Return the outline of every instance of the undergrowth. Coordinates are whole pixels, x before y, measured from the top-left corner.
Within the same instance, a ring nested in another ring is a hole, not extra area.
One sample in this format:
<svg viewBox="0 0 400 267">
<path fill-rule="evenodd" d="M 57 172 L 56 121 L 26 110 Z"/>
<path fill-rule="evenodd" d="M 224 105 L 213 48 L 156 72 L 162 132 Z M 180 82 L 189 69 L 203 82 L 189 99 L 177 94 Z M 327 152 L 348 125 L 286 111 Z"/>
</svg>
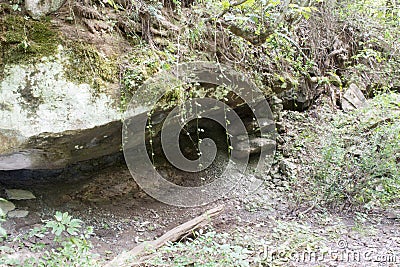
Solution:
<svg viewBox="0 0 400 267">
<path fill-rule="evenodd" d="M 90 227 L 83 229 L 83 223 L 80 219 L 75 219 L 67 213 L 56 212 L 54 219 L 46 221 L 43 226 L 31 229 L 28 233 L 15 237 L 15 240 L 9 240 L 4 229 L 0 226 L 1 240 L 4 245 L 0 246 L 0 266 L 45 267 L 74 266 L 84 267 L 101 266 L 98 260 L 98 256 L 92 252 L 92 246 L 89 240 L 94 230 Z M 18 249 L 10 245 L 12 243 L 19 243 Z M 50 244 L 44 240 L 51 240 Z"/>
<path fill-rule="evenodd" d="M 315 138 L 308 141 L 306 150 L 318 143 L 315 153 L 317 157 L 312 164 L 314 169 L 313 176 L 309 181 L 305 195 L 314 196 L 314 202 L 336 208 L 365 209 L 392 207 L 398 207 L 400 191 L 400 95 L 393 93 L 386 93 L 375 97 L 365 108 L 349 113 L 340 113 L 333 117 L 331 122 L 320 125 L 316 125 L 318 134 Z"/>
<path fill-rule="evenodd" d="M 253 226 L 240 227 L 232 232 L 228 232 L 220 233 L 212 229 L 207 232 L 195 232 L 193 237 L 177 243 L 171 243 L 155 251 L 151 251 L 151 257 L 142 262 L 148 266 L 254 266 L 287 266 L 289 262 L 301 261 L 302 251 L 325 248 L 326 239 L 318 234 L 313 233 L 310 227 L 302 223 L 288 222 L 278 220 L 273 222 L 270 226 L 271 231 L 267 232 L 257 232 L 258 227 L 261 231 L 262 227 L 267 227 L 263 223 Z"/>
</svg>

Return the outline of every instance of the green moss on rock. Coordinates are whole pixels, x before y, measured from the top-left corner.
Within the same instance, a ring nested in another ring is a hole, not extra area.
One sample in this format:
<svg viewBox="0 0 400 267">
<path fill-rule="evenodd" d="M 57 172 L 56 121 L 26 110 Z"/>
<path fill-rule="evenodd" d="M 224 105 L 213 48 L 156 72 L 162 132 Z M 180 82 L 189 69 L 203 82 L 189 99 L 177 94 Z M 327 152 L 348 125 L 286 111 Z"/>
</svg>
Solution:
<svg viewBox="0 0 400 267">
<path fill-rule="evenodd" d="M 30 63 L 45 56 L 49 56 L 54 55 L 57 51 L 58 44 L 60 44 L 61 40 L 59 33 L 54 28 L 49 21 L 45 20 L 37 21 L 26 19 L 19 15 L 12 15 L 8 14 L 0 18 L 0 37 L 1 43 L 0 48 L 2 52 L 2 65 L 9 64 Z"/>
<path fill-rule="evenodd" d="M 125 110 L 132 96 L 141 85 L 149 78 L 159 71 L 164 69 L 168 69 L 176 62 L 176 58 L 171 52 L 151 49 L 148 45 L 140 44 L 135 46 L 131 53 L 127 57 L 127 62 L 122 66 L 123 68 L 121 80 L 124 89 L 121 93 L 121 109 Z"/>
<path fill-rule="evenodd" d="M 87 83 L 93 87 L 98 89 L 107 85 L 107 83 L 118 83 L 118 66 L 115 58 L 108 58 L 103 55 L 92 45 L 79 42 L 75 42 L 73 43 L 67 44 L 67 52 L 70 60 L 67 67 L 66 76 L 69 80 L 78 82 L 79 83 Z"/>
<path fill-rule="evenodd" d="M 0 14 L 3 15 L 6 13 L 10 13 L 12 10 L 12 6 L 11 8 L 10 4 L 6 3 L 0 3 Z"/>
</svg>

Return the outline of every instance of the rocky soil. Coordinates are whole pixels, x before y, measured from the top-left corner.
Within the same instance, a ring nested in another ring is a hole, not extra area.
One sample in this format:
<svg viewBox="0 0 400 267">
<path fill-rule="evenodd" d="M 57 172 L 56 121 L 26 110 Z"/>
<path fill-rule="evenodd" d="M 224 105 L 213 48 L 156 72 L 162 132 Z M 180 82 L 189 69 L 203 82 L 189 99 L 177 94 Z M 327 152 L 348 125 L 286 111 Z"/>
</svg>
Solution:
<svg viewBox="0 0 400 267">
<path fill-rule="evenodd" d="M 349 210 L 338 211 L 325 209 L 307 202 L 297 202 L 302 199 L 291 189 L 294 180 L 302 179 L 301 175 L 306 175 L 311 166 L 313 150 L 308 145 L 302 144 L 302 136 L 307 129 L 312 131 L 314 123 L 330 123 L 320 119 L 342 111 L 334 111 L 315 107 L 305 112 L 284 111 L 282 120 L 285 129 L 278 138 L 278 153 L 274 164 L 262 187 L 257 191 L 247 195 L 233 195 L 203 207 L 193 208 L 179 208 L 166 205 L 151 198 L 139 189 L 123 162 L 86 176 L 77 183 L 75 177 L 63 180 L 56 184 L 36 183 L 29 180 L 29 186 L 2 182 L 2 189 L 14 187 L 29 189 L 37 198 L 28 200 L 11 200 L 18 210 L 30 211 L 27 216 L 20 218 L 8 218 L 4 226 L 9 234 L 7 241 L 2 244 L 12 247 L 14 257 L 24 258 L 29 247 L 36 242 L 51 242 L 47 235 L 38 240 L 32 239 L 21 242 L 17 239 L 34 227 L 51 218 L 56 211 L 66 212 L 83 221 L 85 225 L 94 227 L 94 234 L 90 239 L 93 244 L 93 252 L 99 254 L 99 261 L 107 261 L 124 250 L 128 250 L 145 240 L 151 240 L 180 224 L 219 204 L 225 205 L 225 210 L 220 216 L 216 217 L 204 231 L 215 231 L 219 233 L 229 233 L 228 239 L 223 242 L 235 242 L 250 237 L 256 248 L 257 262 L 255 257 L 246 259 L 250 263 L 261 262 L 264 266 L 398 266 L 400 262 L 400 214 L 398 209 L 376 210 L 368 212 Z M 179 253 L 172 255 L 177 258 Z"/>
</svg>

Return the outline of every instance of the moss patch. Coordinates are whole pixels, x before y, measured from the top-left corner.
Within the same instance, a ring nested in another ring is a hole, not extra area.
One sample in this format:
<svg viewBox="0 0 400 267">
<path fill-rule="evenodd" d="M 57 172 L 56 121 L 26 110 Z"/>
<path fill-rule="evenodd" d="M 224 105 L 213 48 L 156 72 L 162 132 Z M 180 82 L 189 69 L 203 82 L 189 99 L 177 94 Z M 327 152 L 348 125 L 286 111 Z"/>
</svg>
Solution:
<svg viewBox="0 0 400 267">
<path fill-rule="evenodd" d="M 10 4 L 6 3 L 0 3 L 0 14 L 3 15 L 6 13 L 10 13 L 12 10 L 12 6 L 11 8 Z"/>
<path fill-rule="evenodd" d="M 69 80 L 81 83 L 87 83 L 94 88 L 98 89 L 107 85 L 107 83 L 118 83 L 118 66 L 115 58 L 107 58 L 98 52 L 98 50 L 92 45 L 79 42 L 75 42 L 67 44 L 68 55 L 70 60 L 67 67 L 66 76 Z"/>
<path fill-rule="evenodd" d="M 57 47 L 61 40 L 58 32 L 54 28 L 49 21 L 44 20 L 40 21 L 36 21 L 24 18 L 24 17 L 16 15 L 6 15 L 0 18 L 0 39 L 1 43 L 0 48 L 2 52 L 2 65 L 9 64 L 30 63 L 44 56 L 49 56 L 54 55 L 57 51 Z"/>
<path fill-rule="evenodd" d="M 128 56 L 126 62 L 121 66 L 122 68 L 121 84 L 123 85 L 123 89 L 121 93 L 121 109 L 125 110 L 132 96 L 145 81 L 159 71 L 169 69 L 176 61 L 175 55 L 167 50 L 163 51 L 151 49 L 148 45 L 141 44 L 136 46 Z M 149 93 L 153 93 L 150 90 Z"/>
</svg>

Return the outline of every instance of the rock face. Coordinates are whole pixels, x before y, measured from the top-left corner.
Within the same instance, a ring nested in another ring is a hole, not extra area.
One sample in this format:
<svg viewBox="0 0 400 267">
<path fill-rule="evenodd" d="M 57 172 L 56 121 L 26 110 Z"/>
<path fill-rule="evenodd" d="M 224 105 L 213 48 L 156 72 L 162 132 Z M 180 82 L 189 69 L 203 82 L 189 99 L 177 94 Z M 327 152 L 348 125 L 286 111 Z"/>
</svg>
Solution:
<svg viewBox="0 0 400 267">
<path fill-rule="evenodd" d="M 344 94 L 342 100 L 341 98 L 342 109 L 346 112 L 348 112 L 355 109 L 361 108 L 366 106 L 366 99 L 363 94 L 361 90 L 354 84 L 351 84 Z"/>
<path fill-rule="evenodd" d="M 268 138 L 258 137 L 254 137 L 250 136 L 248 144 L 247 142 L 238 142 L 237 146 L 233 148 L 240 152 L 241 152 L 245 155 L 249 154 L 251 155 L 255 154 L 260 153 L 262 148 L 269 149 L 267 150 L 274 151 L 276 144 L 274 140 Z M 239 158 L 241 156 L 240 154 L 242 153 L 238 153 Z"/>
<path fill-rule="evenodd" d="M 16 210 L 8 212 L 8 214 L 7 214 L 9 218 L 23 218 L 27 216 L 28 216 L 29 212 L 30 211 L 22 210 Z"/>
<path fill-rule="evenodd" d="M 283 101 L 277 97 L 275 96 L 273 96 L 270 102 L 271 108 L 274 118 L 276 126 L 278 132 L 283 132 L 285 129 L 282 117 L 283 105 Z"/>
<path fill-rule="evenodd" d="M 25 7 L 28 13 L 32 18 L 37 19 L 56 11 L 60 8 L 62 7 L 66 0 L 25 0 Z"/>
<path fill-rule="evenodd" d="M 73 163 L 100 157 L 119 152 L 121 140 L 121 132 L 120 113 L 118 109 L 118 96 L 111 92 L 92 88 L 87 84 L 68 81 L 65 77 L 65 63 L 68 59 L 60 54 L 52 58 L 44 58 L 34 64 L 24 64 L 6 65 L 4 69 L 4 78 L 0 83 L 0 170 L 33 169 L 59 169 Z"/>
<path fill-rule="evenodd" d="M 303 111 L 312 105 L 313 101 L 316 96 L 316 85 L 304 77 L 303 79 L 299 81 L 299 86 L 296 88 L 292 88 L 283 92 L 279 94 L 279 98 L 281 98 L 283 102 L 284 109 L 289 110 Z"/>
</svg>

